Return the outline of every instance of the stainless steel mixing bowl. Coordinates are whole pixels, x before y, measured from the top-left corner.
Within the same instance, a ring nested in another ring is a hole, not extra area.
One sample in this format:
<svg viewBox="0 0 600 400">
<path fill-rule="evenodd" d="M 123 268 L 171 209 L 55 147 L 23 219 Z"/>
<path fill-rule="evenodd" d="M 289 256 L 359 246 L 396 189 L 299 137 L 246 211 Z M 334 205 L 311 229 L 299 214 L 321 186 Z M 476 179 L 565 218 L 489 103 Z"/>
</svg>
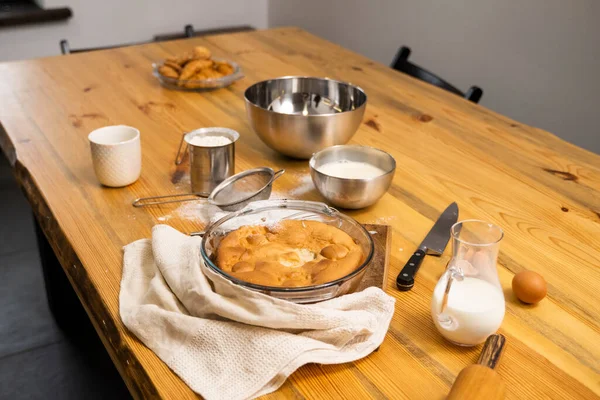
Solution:
<svg viewBox="0 0 600 400">
<path fill-rule="evenodd" d="M 313 153 L 330 146 L 348 143 L 361 123 L 366 107 L 367 97 L 363 90 L 351 84 L 325 78 L 303 77 L 284 77 L 255 83 L 245 91 L 246 108 L 249 120 L 253 128 L 263 142 L 273 149 L 287 156 L 302 159 L 309 159 Z"/>
<path fill-rule="evenodd" d="M 309 162 L 312 180 L 318 191 L 334 206 L 349 209 L 357 209 L 366 207 L 375 203 L 386 193 L 392 181 L 395 172 L 396 164 L 395 159 L 389 154 L 376 148 L 354 145 L 341 145 L 330 147 L 313 155 Z M 327 163 L 342 160 L 364 162 L 378 167 L 384 171 L 382 175 L 367 179 L 357 179 L 334 177 L 319 171 L 319 167 Z"/>
</svg>

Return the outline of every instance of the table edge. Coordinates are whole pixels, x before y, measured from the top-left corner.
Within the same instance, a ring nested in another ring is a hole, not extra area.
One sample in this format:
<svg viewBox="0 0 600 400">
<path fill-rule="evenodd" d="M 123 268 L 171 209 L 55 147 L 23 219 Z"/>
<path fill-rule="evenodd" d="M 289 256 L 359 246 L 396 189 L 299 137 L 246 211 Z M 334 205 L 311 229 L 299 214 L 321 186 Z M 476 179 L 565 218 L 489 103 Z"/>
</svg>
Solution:
<svg viewBox="0 0 600 400">
<path fill-rule="evenodd" d="M 86 270 L 49 207 L 34 178 L 24 164 L 18 159 L 14 145 L 0 121 L 0 148 L 8 158 L 13 169 L 13 173 L 19 186 L 27 199 L 35 217 L 40 227 L 51 246 L 67 277 L 103 344 L 133 397 L 137 399 L 149 399 L 160 398 L 158 390 L 131 348 L 126 344 L 106 306 L 102 301 L 97 289 L 90 281 Z M 102 326 L 96 321 L 103 321 Z"/>
</svg>

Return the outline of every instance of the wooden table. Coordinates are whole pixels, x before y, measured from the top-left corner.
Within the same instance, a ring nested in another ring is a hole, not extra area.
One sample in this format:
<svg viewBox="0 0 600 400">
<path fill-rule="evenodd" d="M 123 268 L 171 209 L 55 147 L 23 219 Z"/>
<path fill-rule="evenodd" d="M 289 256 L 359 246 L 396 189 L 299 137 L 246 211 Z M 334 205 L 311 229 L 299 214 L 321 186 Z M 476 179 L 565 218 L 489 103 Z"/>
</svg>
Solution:
<svg viewBox="0 0 600 400">
<path fill-rule="evenodd" d="M 476 360 L 480 348 L 460 348 L 446 343 L 433 327 L 429 307 L 433 288 L 449 259 L 450 247 L 441 258 L 427 257 L 411 292 L 397 292 L 393 279 L 444 208 L 452 201 L 458 201 L 461 219 L 476 218 L 491 221 L 505 228 L 498 268 L 508 307 L 501 331 L 509 341 L 499 372 L 508 386 L 509 398 L 600 398 L 600 157 L 563 141 L 547 132 L 518 123 L 295 28 L 225 35 L 18 62 L 0 64 L 0 140 L 42 228 L 132 394 L 138 398 L 192 398 L 196 396 L 155 355 L 125 330 L 117 313 L 123 244 L 149 236 L 152 226 L 163 221 L 183 231 L 202 229 L 202 220 L 185 218 L 191 210 L 175 206 L 135 209 L 130 204 L 136 197 L 188 191 L 184 173 L 175 169 L 172 163 L 182 132 L 205 126 L 226 126 L 242 133 L 237 148 L 237 171 L 264 165 L 289 170 L 276 184 L 276 195 L 319 201 L 320 197 L 307 181 L 307 163 L 283 158 L 262 144 L 247 122 L 243 98 L 244 88 L 257 81 L 284 75 L 309 75 L 326 76 L 359 84 L 368 93 L 369 101 L 364 122 L 351 142 L 386 149 L 397 159 L 398 167 L 391 189 L 374 207 L 348 213 L 363 223 L 385 223 L 394 227 L 388 293 L 397 299 L 396 312 L 381 350 L 355 363 L 329 366 L 309 365 L 298 370 L 271 398 L 373 398 L 443 399 L 459 370 Z M 150 62 L 187 49 L 194 45 L 206 45 L 218 56 L 237 61 L 247 76 L 229 88 L 202 94 L 171 91 L 161 88 L 150 72 Z M 142 131 L 143 169 L 140 181 L 124 189 L 106 189 L 97 183 L 91 165 L 87 135 L 92 129 L 111 124 L 129 124 Z M 549 296 L 535 307 L 517 302 L 510 290 L 512 275 L 527 268 L 541 273 L 549 284 Z"/>
</svg>

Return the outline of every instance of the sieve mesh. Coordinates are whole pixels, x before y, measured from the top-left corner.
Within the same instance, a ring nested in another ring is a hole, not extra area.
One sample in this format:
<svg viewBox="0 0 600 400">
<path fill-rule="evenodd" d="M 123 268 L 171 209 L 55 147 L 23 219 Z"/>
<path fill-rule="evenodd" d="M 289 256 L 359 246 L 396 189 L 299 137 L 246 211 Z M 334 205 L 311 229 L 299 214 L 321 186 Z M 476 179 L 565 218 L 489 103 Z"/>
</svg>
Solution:
<svg viewBox="0 0 600 400">
<path fill-rule="evenodd" d="M 258 170 L 237 178 L 226 185 L 217 192 L 213 194 L 213 203 L 216 205 L 224 205 L 236 203 L 246 200 L 261 192 L 270 182 L 273 177 L 273 170 Z"/>
</svg>

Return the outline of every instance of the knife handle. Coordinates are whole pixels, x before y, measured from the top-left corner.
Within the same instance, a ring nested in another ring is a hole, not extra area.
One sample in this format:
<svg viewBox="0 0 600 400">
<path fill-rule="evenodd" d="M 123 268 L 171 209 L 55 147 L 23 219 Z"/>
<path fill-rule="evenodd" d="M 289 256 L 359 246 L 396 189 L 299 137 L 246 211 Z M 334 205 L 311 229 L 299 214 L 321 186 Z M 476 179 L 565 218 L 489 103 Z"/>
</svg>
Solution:
<svg viewBox="0 0 600 400">
<path fill-rule="evenodd" d="M 401 291 L 409 291 L 414 285 L 414 278 L 425 256 L 426 251 L 421 249 L 417 249 L 410 258 L 397 277 L 396 281 L 397 287 Z"/>
</svg>

